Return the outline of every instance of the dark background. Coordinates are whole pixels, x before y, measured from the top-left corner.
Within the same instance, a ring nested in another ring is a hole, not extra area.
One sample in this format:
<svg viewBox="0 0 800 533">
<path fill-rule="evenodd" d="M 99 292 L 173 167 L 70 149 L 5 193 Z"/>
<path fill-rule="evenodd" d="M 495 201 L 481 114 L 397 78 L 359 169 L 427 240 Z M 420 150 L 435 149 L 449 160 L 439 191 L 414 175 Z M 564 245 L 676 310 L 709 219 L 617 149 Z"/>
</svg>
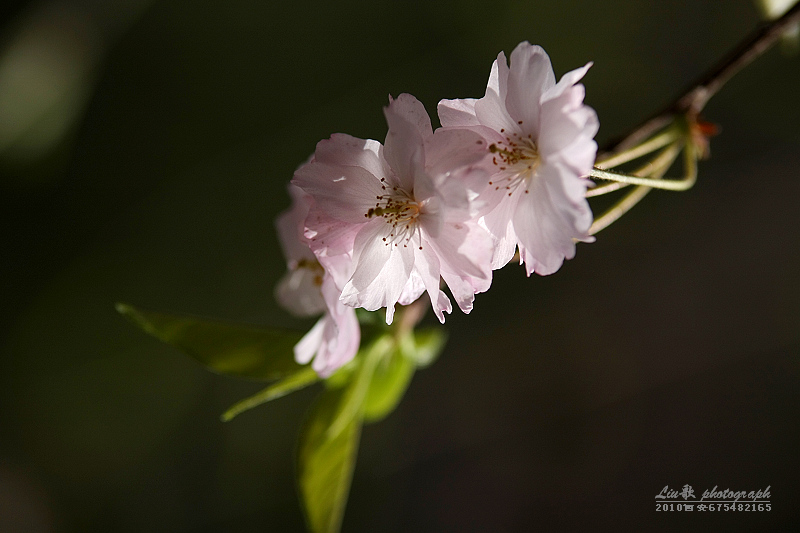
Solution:
<svg viewBox="0 0 800 533">
<path fill-rule="evenodd" d="M 758 24 L 759 12 L 751 1 L 679 1 L 325 2 L 76 0 L 49 12 L 30 2 L 6 2 L 0 36 L 6 55 L 22 40 L 31 52 L 0 66 L 0 531 L 65 532 L 302 531 L 303 522 L 293 481 L 293 441 L 319 385 L 255 409 L 224 425 L 217 418 L 230 404 L 258 390 L 260 385 L 214 375 L 126 323 L 114 310 L 114 302 L 263 324 L 296 325 L 274 303 L 271 291 L 284 270 L 273 226 L 274 216 L 289 203 L 284 185 L 319 140 L 337 132 L 383 140 L 386 96 L 410 91 L 434 113 L 438 99 L 482 96 L 493 58 L 525 39 L 546 47 L 558 76 L 591 60 L 586 99 L 600 116 L 602 144 L 664 104 Z M 799 521 L 800 241 L 797 203 L 800 196 L 800 58 L 774 49 L 736 77 L 707 107 L 705 117 L 722 126 L 694 189 L 686 193 L 652 192 L 634 211 L 604 231 L 554 276 L 529 278 L 515 265 L 497 272 L 491 291 L 478 297 L 470 317 L 457 312 L 446 320 L 451 340 L 438 363 L 416 375 L 402 404 L 387 420 L 365 428 L 343 531 L 514 531 L 555 530 L 722 531 L 785 530 Z M 686 483 L 699 493 L 715 486 L 747 491 L 771 486 L 771 513 L 656 513 L 653 497 L 666 485 L 679 490 Z M 21 90 L 7 91 L 8 74 L 23 72 Z M 40 90 L 53 86 L 64 88 L 48 101 Z"/>
</svg>

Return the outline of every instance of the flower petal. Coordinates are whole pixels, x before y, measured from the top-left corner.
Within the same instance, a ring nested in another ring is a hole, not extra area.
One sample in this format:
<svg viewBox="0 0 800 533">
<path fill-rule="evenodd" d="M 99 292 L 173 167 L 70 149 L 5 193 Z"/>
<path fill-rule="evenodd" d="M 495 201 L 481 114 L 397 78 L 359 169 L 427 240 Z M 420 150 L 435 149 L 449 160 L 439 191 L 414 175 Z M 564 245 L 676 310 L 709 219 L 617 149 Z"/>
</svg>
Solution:
<svg viewBox="0 0 800 533">
<path fill-rule="evenodd" d="M 591 223 L 591 212 L 587 202 L 576 206 L 566 194 L 563 181 L 580 179 L 564 167 L 549 165 L 540 169 L 540 173 L 528 186 L 529 194 L 520 193 L 519 203 L 514 215 L 513 222 L 519 243 L 521 259 L 525 263 L 528 276 L 534 271 L 541 275 L 548 275 L 558 270 L 565 259 L 571 259 L 575 253 L 575 245 L 573 239 L 583 240 L 591 238 L 586 233 Z"/>
<path fill-rule="evenodd" d="M 508 92 L 505 102 L 509 114 L 523 132 L 535 132 L 539 130 L 539 121 L 540 99 L 544 92 L 555 85 L 555 78 L 549 57 L 541 47 L 532 45 L 527 42 L 522 42 L 513 51 L 510 58 L 511 62 L 508 80 Z"/>
<path fill-rule="evenodd" d="M 437 238 L 430 241 L 441 265 L 441 269 L 460 276 L 471 276 L 483 279 L 491 279 L 491 271 L 492 241 L 487 231 L 473 221 L 458 223 L 448 223 L 444 224 Z"/>
<path fill-rule="evenodd" d="M 313 201 L 310 196 L 297 186 L 289 184 L 288 189 L 292 202 L 290 208 L 279 214 L 276 220 L 276 225 L 279 241 L 290 268 L 294 268 L 297 262 L 303 259 L 313 259 L 313 255 L 303 234 L 303 225 Z"/>
<path fill-rule="evenodd" d="M 293 315 L 299 317 L 306 317 L 321 314 L 325 309 L 325 303 L 322 298 L 319 282 L 322 276 L 322 269 L 317 265 L 319 269 L 314 269 L 303 267 L 296 268 L 287 272 L 278 283 L 275 290 L 275 296 L 280 305 Z"/>
<path fill-rule="evenodd" d="M 439 237 L 431 243 L 433 250 L 438 258 L 441 276 L 447 284 L 462 311 L 466 313 L 471 312 L 474 296 L 478 292 L 485 292 L 491 284 L 492 238 L 486 230 L 474 222 L 456 223 L 445 224 Z"/>
<path fill-rule="evenodd" d="M 410 274 L 408 282 L 405 285 L 398 301 L 399 305 L 409 305 L 418 299 L 425 292 L 426 288 L 422 278 L 419 272 L 420 266 L 417 255 L 415 258 L 415 267 Z"/>
<path fill-rule="evenodd" d="M 416 254 L 415 270 L 421 278 L 429 296 L 433 310 L 435 314 L 441 323 L 445 322 L 444 313 L 452 313 L 452 304 L 444 292 L 439 288 L 440 280 L 440 261 L 431 245 L 426 240 L 421 243 L 422 250 L 418 250 Z"/>
<path fill-rule="evenodd" d="M 317 145 L 314 157 L 317 162 L 328 165 L 345 166 L 357 166 L 365 169 L 375 176 L 381 178 L 384 171 L 382 152 L 383 148 L 378 141 L 353 137 L 346 134 L 339 133 L 331 135 L 330 139 L 321 141 Z"/>
<path fill-rule="evenodd" d="M 433 134 L 430 119 L 423 105 L 412 95 L 404 93 L 391 101 L 388 107 L 384 108 L 384 112 L 388 125 L 388 131 L 384 147 L 384 157 L 393 171 L 399 184 L 406 192 L 410 192 L 414 186 L 414 180 L 417 175 L 424 173 L 425 156 L 424 143 Z"/>
<path fill-rule="evenodd" d="M 316 322 L 312 329 L 295 345 L 294 350 L 295 359 L 298 364 L 304 365 L 311 361 L 322 343 L 323 333 L 325 326 L 327 315 Z"/>
<path fill-rule="evenodd" d="M 511 131 L 518 131 L 518 126 L 509 114 L 506 105 L 506 99 L 509 70 L 504 53 L 501 52 L 493 64 L 485 96 L 475 103 L 475 111 L 480 124 L 491 128 L 498 132 L 502 130 Z"/>
<path fill-rule="evenodd" d="M 342 290 L 341 299 L 346 305 L 354 307 L 363 307 L 368 310 L 373 311 L 387 306 L 387 324 L 391 323 L 395 304 L 400 298 L 414 265 L 413 247 L 405 247 L 391 242 L 393 227 L 381 218 L 376 218 L 365 225 L 356 237 L 354 247 L 354 262 L 356 266 L 353 275 Z"/>
<path fill-rule="evenodd" d="M 355 166 L 328 165 L 315 160 L 299 168 L 295 173 L 292 182 L 313 197 L 315 203 L 315 207 L 320 209 L 333 218 L 350 223 L 363 223 L 368 210 L 375 206 L 376 199 L 381 193 L 381 180 L 363 167 Z"/>
<path fill-rule="evenodd" d="M 442 127 L 451 127 L 478 126 L 480 123 L 476 115 L 475 106 L 477 99 L 471 98 L 465 99 L 444 99 L 440 101 L 437 107 L 438 114 Z"/>
<path fill-rule="evenodd" d="M 343 305 L 339 300 L 340 292 L 328 277 L 322 285 L 322 293 L 328 307 L 328 311 L 323 329 L 322 340 L 312 367 L 322 378 L 327 377 L 354 357 L 358 350 L 360 342 L 360 327 L 354 309 Z"/>
<path fill-rule="evenodd" d="M 426 169 L 437 185 L 441 185 L 446 178 L 452 173 L 468 166 L 474 166 L 489 158 L 488 142 L 477 132 L 461 128 L 439 128 L 433 135 L 425 146 L 426 160 Z M 462 188 L 480 192 L 488 182 L 488 171 L 485 176 L 487 179 L 480 178 L 474 183 L 464 182 L 465 176 L 460 177 Z"/>
<path fill-rule="evenodd" d="M 497 206 L 480 219 L 481 225 L 487 229 L 492 236 L 493 244 L 492 269 L 497 270 L 506 265 L 514 256 L 517 246 L 517 238 L 512 220 L 514 212 L 517 208 L 519 194 L 508 196 L 504 191 L 500 191 L 501 199 Z"/>
<path fill-rule="evenodd" d="M 538 142 L 539 151 L 545 159 L 550 159 L 557 154 L 580 173 L 585 176 L 591 169 L 596 151 L 596 145 L 593 140 L 599 126 L 597 115 L 593 109 L 583 104 L 585 89 L 581 84 L 565 88 L 556 87 L 553 91 L 560 90 L 560 95 L 549 99 L 542 104 L 541 124 Z"/>
<path fill-rule="evenodd" d="M 542 95 L 541 100 L 542 104 L 550 100 L 558 97 L 575 85 L 584 77 L 593 64 L 592 62 L 588 62 L 587 64 L 564 74 L 557 84 L 548 86 L 547 91 Z"/>
<path fill-rule="evenodd" d="M 355 237 L 363 224 L 355 224 L 335 219 L 318 209 L 312 209 L 305 221 L 305 237 L 311 249 L 327 270 L 331 267 L 326 263 L 325 256 L 335 256 L 352 253 Z M 362 222 L 367 221 L 363 218 Z"/>
</svg>

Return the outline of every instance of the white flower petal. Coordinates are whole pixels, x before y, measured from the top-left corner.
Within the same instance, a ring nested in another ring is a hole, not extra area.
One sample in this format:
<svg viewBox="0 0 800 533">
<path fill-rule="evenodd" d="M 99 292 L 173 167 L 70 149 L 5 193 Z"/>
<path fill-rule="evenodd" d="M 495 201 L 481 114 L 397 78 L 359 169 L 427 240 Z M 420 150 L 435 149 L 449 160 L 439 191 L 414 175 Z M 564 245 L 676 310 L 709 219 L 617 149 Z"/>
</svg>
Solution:
<svg viewBox="0 0 800 533">
<path fill-rule="evenodd" d="M 542 104 L 549 100 L 559 97 L 564 92 L 568 90 L 584 77 L 593 64 L 592 62 L 588 62 L 587 64 L 564 74 L 557 84 L 548 89 L 541 97 Z"/>
<path fill-rule="evenodd" d="M 548 275 L 558 270 L 565 259 L 571 259 L 575 254 L 575 246 L 573 239 L 587 239 L 586 231 L 591 223 L 591 212 L 588 205 L 576 207 L 564 190 L 563 181 L 571 179 L 576 180 L 581 179 L 573 175 L 565 168 L 550 166 L 544 168 L 538 177 L 528 186 L 529 194 L 520 194 L 519 203 L 513 218 L 514 228 L 518 238 L 521 257 L 525 264 L 528 275 L 535 272 L 541 275 Z"/>
<path fill-rule="evenodd" d="M 403 93 L 395 99 L 383 110 L 389 127 L 384 147 L 384 157 L 393 171 L 398 183 L 406 192 L 410 192 L 414 186 L 414 178 L 423 172 L 425 161 L 424 145 L 426 140 L 433 135 L 430 119 L 423 105 L 411 95 Z"/>
<path fill-rule="evenodd" d="M 327 377 L 354 357 L 358 350 L 360 343 L 360 327 L 354 309 L 343 305 L 339 300 L 339 292 L 331 276 L 327 275 L 318 291 L 324 300 L 326 311 L 324 315 L 304 337 L 295 345 L 294 352 L 296 361 L 301 364 L 306 364 L 313 359 L 312 368 L 323 378 Z"/>
<path fill-rule="evenodd" d="M 419 274 L 428 293 L 434 313 L 442 324 L 445 322 L 444 313 L 452 313 L 452 304 L 443 291 L 439 288 L 440 280 L 440 261 L 433 249 L 428 242 L 423 241 L 422 246 L 422 250 L 417 254 L 416 263 L 416 270 Z"/>
<path fill-rule="evenodd" d="M 450 198 L 449 193 L 460 193 L 465 196 L 467 192 L 479 193 L 487 186 L 489 173 L 477 165 L 489 158 L 488 144 L 484 138 L 476 132 L 460 128 L 453 128 L 447 129 L 439 128 L 426 145 L 426 170 L 436 181 L 437 188 L 445 185 L 445 181 L 457 181 L 456 190 L 442 193 L 445 198 Z M 469 176 L 464 172 L 467 170 L 483 170 L 483 174 L 476 176 L 474 180 L 468 181 Z M 455 173 L 461 174 L 456 180 L 448 179 Z M 488 163 L 482 166 L 488 167 Z"/>
<path fill-rule="evenodd" d="M 382 160 L 382 152 L 383 148 L 378 141 L 361 139 L 345 134 L 338 133 L 332 135 L 329 140 L 319 141 L 313 158 L 318 162 L 326 165 L 343 166 L 360 166 L 375 176 L 381 176 L 384 171 Z"/>
<path fill-rule="evenodd" d="M 306 317 L 321 314 L 325 309 L 325 303 L 320 292 L 320 283 L 322 276 L 322 269 L 313 269 L 301 267 L 289 271 L 282 277 L 275 289 L 275 296 L 280 305 L 293 315 L 299 317 Z"/>
<path fill-rule="evenodd" d="M 381 193 L 381 183 L 377 177 L 362 167 L 329 165 L 313 161 L 296 171 L 292 183 L 298 186 L 313 197 L 316 207 L 332 217 L 339 220 L 354 223 L 363 223 L 368 210 L 375 205 L 376 196 Z"/>
<path fill-rule="evenodd" d="M 415 267 L 410 274 L 409 279 L 404 287 L 399 299 L 397 303 L 401 305 L 409 305 L 418 299 L 425 292 L 426 288 L 422 278 L 419 272 L 423 269 L 418 259 L 418 256 L 415 256 Z"/>
<path fill-rule="evenodd" d="M 325 325 L 325 317 L 320 319 L 304 337 L 295 345 L 294 350 L 295 359 L 298 364 L 304 365 L 311 361 L 322 343 L 323 333 Z"/>
<path fill-rule="evenodd" d="M 475 222 L 465 222 L 461 223 L 445 223 L 438 237 L 430 242 L 437 256 L 439 257 L 442 269 L 460 276 L 472 276 L 485 279 L 491 279 L 491 270 L 490 265 L 492 253 L 492 241 L 490 235 Z"/>
<path fill-rule="evenodd" d="M 486 228 L 492 236 L 493 244 L 492 269 L 497 270 L 506 265 L 514 256 L 517 246 L 517 238 L 513 224 L 513 214 L 517 207 L 519 195 L 508 196 L 503 190 L 500 194 L 501 199 L 494 209 L 480 219 L 482 226 Z"/>
<path fill-rule="evenodd" d="M 444 99 L 438 103 L 437 110 L 441 125 L 446 128 L 452 126 L 458 127 L 469 126 L 476 126 L 480 125 L 475 112 L 475 104 L 478 99 L 470 98 L 465 99 L 454 99 L 450 100 Z"/>
<path fill-rule="evenodd" d="M 276 225 L 279 241 L 285 256 L 291 268 L 301 259 L 313 259 L 314 257 L 303 235 L 303 223 L 308 214 L 312 201 L 311 196 L 290 183 L 288 189 L 292 202 L 290 208 L 279 214 L 276 220 Z"/>
<path fill-rule="evenodd" d="M 329 318 L 324 329 L 323 341 L 312 365 L 313 369 L 323 378 L 327 378 L 338 369 L 352 360 L 358 350 L 360 342 L 360 327 L 354 309 L 342 305 L 346 309 L 346 313 L 338 323 L 334 324 L 334 320 Z"/>
<path fill-rule="evenodd" d="M 505 56 L 502 51 L 493 64 L 485 96 L 475 103 L 475 111 L 480 124 L 487 126 L 498 132 L 502 130 L 509 131 L 518 131 L 518 126 L 509 114 L 505 104 L 509 71 Z"/>
<path fill-rule="evenodd" d="M 358 233 L 355 240 L 353 254 L 354 262 L 357 266 L 349 283 L 354 285 L 357 290 L 362 290 L 369 286 L 380 273 L 384 266 L 391 256 L 393 247 L 387 245 L 385 239 L 389 237 L 390 228 L 381 217 L 376 217 L 366 224 Z"/>
<path fill-rule="evenodd" d="M 553 155 L 572 146 L 578 140 L 591 144 L 599 126 L 596 114 L 593 110 L 583 104 L 585 90 L 583 85 L 576 85 L 563 90 L 559 96 L 548 100 L 542 104 L 541 129 L 538 141 L 539 150 L 543 157 L 547 159 Z M 574 161 L 570 154 L 564 154 L 566 161 L 572 162 L 573 166 L 579 166 L 586 169 L 585 173 L 590 172 L 594 157 L 588 164 L 585 157 L 580 161 Z"/>
<path fill-rule="evenodd" d="M 555 85 L 555 79 L 549 57 L 540 46 L 534 46 L 527 42 L 523 42 L 516 47 L 510 57 L 511 62 L 508 80 L 508 93 L 505 101 L 509 115 L 515 121 L 522 131 L 529 132 L 539 131 L 540 99 L 545 92 Z"/>
<path fill-rule="evenodd" d="M 340 292 L 328 277 L 322 287 L 322 293 L 328 308 L 328 314 L 322 319 L 325 320 L 321 343 L 312 367 L 322 378 L 327 377 L 354 357 L 358 350 L 360 342 L 360 327 L 354 309 L 343 305 L 338 298 Z"/>
<path fill-rule="evenodd" d="M 458 276 L 454 274 L 442 271 L 442 276 L 462 312 L 468 314 L 472 311 L 475 294 L 485 292 L 491 284 L 491 280 L 482 280 L 478 278 Z"/>
<path fill-rule="evenodd" d="M 309 246 L 322 264 L 328 269 L 325 257 L 352 253 L 355 237 L 363 224 L 355 224 L 335 219 L 318 209 L 312 209 L 306 219 L 305 237 Z"/>
<path fill-rule="evenodd" d="M 414 249 L 391 241 L 392 227 L 380 218 L 376 218 L 366 225 L 357 235 L 354 249 L 355 271 L 343 290 L 340 298 L 345 304 L 354 307 L 363 307 L 371 312 L 382 307 L 387 307 L 387 323 L 391 323 L 395 303 L 399 300 L 414 265 Z"/>
</svg>

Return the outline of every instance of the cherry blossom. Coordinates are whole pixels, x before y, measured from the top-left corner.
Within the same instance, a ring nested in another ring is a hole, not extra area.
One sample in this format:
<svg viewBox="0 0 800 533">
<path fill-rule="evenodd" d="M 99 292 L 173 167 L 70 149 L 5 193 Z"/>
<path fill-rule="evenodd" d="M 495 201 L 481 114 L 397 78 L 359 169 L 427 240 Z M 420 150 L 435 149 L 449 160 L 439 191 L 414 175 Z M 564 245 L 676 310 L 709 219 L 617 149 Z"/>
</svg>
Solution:
<svg viewBox="0 0 800 533">
<path fill-rule="evenodd" d="M 593 242 L 588 232 L 593 216 L 584 195 L 590 182 L 587 178 L 595 159 L 597 146 L 593 138 L 599 128 L 595 112 L 583 103 L 585 90 L 579 82 L 591 64 L 567 73 L 556 83 L 550 60 L 542 48 L 523 41 L 511 54 L 510 69 L 502 51 L 493 64 L 485 96 L 480 99 L 442 100 L 437 107 L 443 129 L 463 128 L 480 133 L 486 139 L 492 158 L 493 170 L 484 197 L 492 208 L 480 221 L 493 234 L 495 245 L 492 268 L 499 269 L 511 260 L 517 246 L 528 275 L 534 272 L 544 275 L 557 271 L 565 260 L 575 256 L 575 241 Z"/>
<path fill-rule="evenodd" d="M 395 304 L 408 305 L 427 291 L 436 316 L 444 323 L 444 313 L 452 312 L 452 304 L 440 287 L 440 279 L 444 280 L 462 311 L 471 311 L 475 294 L 487 290 L 491 282 L 492 237 L 477 222 L 478 204 L 475 199 L 487 183 L 488 174 L 480 164 L 487 152 L 486 142 L 480 135 L 464 130 L 433 132 L 429 117 L 422 104 L 411 95 L 402 94 L 384 109 L 389 128 L 385 145 L 339 133 L 319 143 L 312 161 L 297 170 L 293 182 L 315 199 L 306 222 L 306 237 L 319 262 L 327 269 L 332 259 L 342 254 L 352 254 L 354 266 L 351 276 L 336 280 L 342 287 L 341 300 L 347 305 L 372 311 L 385 307 L 387 324 L 392 322 Z"/>
<path fill-rule="evenodd" d="M 276 299 L 291 313 L 300 318 L 324 314 L 294 348 L 295 358 L 299 364 L 307 364 L 313 359 L 312 368 L 322 377 L 327 377 L 354 357 L 360 345 L 360 328 L 354 309 L 339 301 L 340 289 L 336 286 L 334 278 L 347 275 L 352 269 L 352 260 L 345 254 L 329 259 L 326 269 L 320 264 L 303 236 L 305 220 L 313 201 L 311 197 L 295 186 L 289 185 L 289 191 L 293 201 L 291 207 L 280 215 L 276 222 L 280 242 L 287 260 L 288 272 L 276 287 Z"/>
</svg>

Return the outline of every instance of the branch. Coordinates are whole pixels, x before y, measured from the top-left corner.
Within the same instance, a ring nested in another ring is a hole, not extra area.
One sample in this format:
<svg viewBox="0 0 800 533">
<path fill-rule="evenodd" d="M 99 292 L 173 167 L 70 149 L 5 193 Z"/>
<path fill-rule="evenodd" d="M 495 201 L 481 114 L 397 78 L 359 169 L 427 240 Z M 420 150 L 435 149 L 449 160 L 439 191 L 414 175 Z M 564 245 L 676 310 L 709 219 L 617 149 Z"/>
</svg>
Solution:
<svg viewBox="0 0 800 533">
<path fill-rule="evenodd" d="M 605 152 L 612 154 L 637 144 L 668 124 L 675 115 L 690 115 L 695 117 L 700 113 L 712 96 L 716 94 L 729 79 L 771 47 L 787 29 L 800 22 L 800 2 L 781 17 L 773 21 L 764 23 L 755 31 L 745 39 L 717 64 L 700 77 L 667 106 L 635 127 L 628 133 L 608 143 Z"/>
</svg>

